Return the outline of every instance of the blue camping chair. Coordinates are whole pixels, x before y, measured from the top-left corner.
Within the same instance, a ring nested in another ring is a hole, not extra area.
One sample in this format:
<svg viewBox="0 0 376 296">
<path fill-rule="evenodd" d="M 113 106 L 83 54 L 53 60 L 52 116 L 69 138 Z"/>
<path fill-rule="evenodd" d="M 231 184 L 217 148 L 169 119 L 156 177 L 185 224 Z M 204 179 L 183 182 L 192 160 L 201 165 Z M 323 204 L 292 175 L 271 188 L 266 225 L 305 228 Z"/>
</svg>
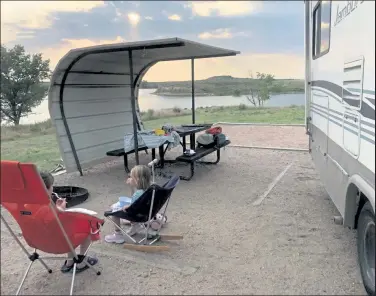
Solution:
<svg viewBox="0 0 376 296">
<path fill-rule="evenodd" d="M 163 212 L 161 216 L 166 217 L 166 211 L 172 193 L 179 182 L 180 178 L 178 176 L 174 176 L 162 186 L 155 184 L 154 177 L 154 163 L 157 161 L 153 161 L 148 165 L 153 167 L 152 168 L 153 181 L 151 186 L 133 203 L 125 211 L 121 210 L 117 211 L 106 211 L 104 214 L 108 221 L 117 227 L 132 243 L 125 243 L 123 247 L 129 249 L 148 252 L 163 251 L 169 250 L 169 246 L 153 245 L 160 240 L 176 240 L 184 238 L 180 235 L 161 235 L 162 222 L 156 230 L 151 231 L 150 227 L 150 223 L 155 216 L 160 212 Z M 127 220 L 133 223 L 139 223 L 144 228 L 145 236 L 138 241 L 128 234 L 120 227 L 108 218 L 112 216 Z M 164 207 L 163 211 L 160 210 Z"/>
</svg>

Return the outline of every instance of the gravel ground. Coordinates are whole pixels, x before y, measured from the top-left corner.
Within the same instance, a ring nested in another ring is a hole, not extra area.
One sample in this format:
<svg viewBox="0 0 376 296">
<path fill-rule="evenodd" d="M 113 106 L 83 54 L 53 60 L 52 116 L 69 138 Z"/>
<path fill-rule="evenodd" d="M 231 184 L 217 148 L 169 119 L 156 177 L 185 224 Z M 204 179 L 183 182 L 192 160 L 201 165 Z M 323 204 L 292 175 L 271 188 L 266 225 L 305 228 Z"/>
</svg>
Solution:
<svg viewBox="0 0 376 296">
<path fill-rule="evenodd" d="M 278 147 L 308 149 L 308 137 L 305 132 L 305 127 L 297 126 L 255 126 L 233 125 L 221 125 L 224 133 L 230 136 L 233 145 L 255 146 Z"/>
<path fill-rule="evenodd" d="M 230 148 L 224 149 L 221 162 L 216 166 L 198 166 L 195 177 L 189 182 L 181 181 L 173 194 L 167 214 L 169 221 L 163 233 L 183 234 L 185 239 L 172 243 L 170 252 L 159 254 L 148 254 L 125 250 L 120 246 L 108 245 L 101 241 L 94 244 L 92 250 L 98 256 L 103 274 L 99 277 L 88 270 L 76 277 L 75 293 L 80 295 L 99 294 L 113 295 L 126 294 L 153 295 L 208 294 L 308 295 L 365 295 L 360 276 L 356 256 L 355 232 L 332 223 L 332 216 L 338 214 L 321 184 L 308 153 Z M 124 175 L 122 160 L 118 159 L 95 167 L 85 172 L 84 177 L 78 177 L 76 173 L 56 176 L 56 185 L 78 185 L 89 189 L 90 197 L 82 206 L 101 213 L 120 196 L 130 192 L 123 181 Z M 12 239 L 3 225 L 1 231 L 1 295 L 14 294 L 25 270 L 27 259 Z M 55 272 L 49 276 L 40 264 L 35 264 L 25 284 L 23 294 L 34 294 L 63 295 L 69 291 L 70 277 L 59 272 L 60 262 L 49 262 Z M 266 197 L 257 206 L 252 204 L 262 196 L 276 177 L 292 163 L 290 168 Z M 187 167 L 171 167 L 165 170 L 173 173 L 188 171 Z M 141 160 L 144 164 L 150 160 L 150 155 L 141 152 Z M 111 232 L 111 225 L 106 223 L 103 230 L 103 235 Z M 14 222 L 4 213 L 15 229 Z M 162 183 L 164 179 L 158 178 L 158 182 Z"/>
<path fill-rule="evenodd" d="M 308 149 L 308 138 L 304 126 L 279 126 L 235 125 L 219 124 L 215 126 L 221 126 L 223 133 L 229 136 L 231 141 L 231 145 L 250 146 L 275 147 L 290 148 Z"/>
</svg>

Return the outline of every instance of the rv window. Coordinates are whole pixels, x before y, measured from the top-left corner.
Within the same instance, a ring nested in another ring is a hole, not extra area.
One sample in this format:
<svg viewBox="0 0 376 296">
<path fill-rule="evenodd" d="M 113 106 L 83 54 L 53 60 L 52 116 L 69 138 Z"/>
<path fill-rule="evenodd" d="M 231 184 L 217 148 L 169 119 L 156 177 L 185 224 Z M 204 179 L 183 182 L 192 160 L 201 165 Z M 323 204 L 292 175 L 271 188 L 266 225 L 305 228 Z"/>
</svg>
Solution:
<svg viewBox="0 0 376 296">
<path fill-rule="evenodd" d="M 320 44 L 319 40 L 320 34 L 320 26 L 318 25 L 320 22 L 320 13 L 319 15 L 320 10 L 320 6 L 319 6 L 315 9 L 313 17 L 314 20 L 313 25 L 313 56 L 315 57 L 319 55 L 318 44 Z"/>
<path fill-rule="evenodd" d="M 313 46 L 312 50 L 313 58 L 315 59 L 325 54 L 329 51 L 330 45 L 330 39 L 331 17 L 331 1 L 320 1 L 315 8 L 313 12 Z"/>
<path fill-rule="evenodd" d="M 320 53 L 324 54 L 323 53 L 329 50 L 330 36 L 331 15 L 331 5 L 330 1 L 322 1 L 321 4 L 321 16 L 320 41 Z"/>
</svg>

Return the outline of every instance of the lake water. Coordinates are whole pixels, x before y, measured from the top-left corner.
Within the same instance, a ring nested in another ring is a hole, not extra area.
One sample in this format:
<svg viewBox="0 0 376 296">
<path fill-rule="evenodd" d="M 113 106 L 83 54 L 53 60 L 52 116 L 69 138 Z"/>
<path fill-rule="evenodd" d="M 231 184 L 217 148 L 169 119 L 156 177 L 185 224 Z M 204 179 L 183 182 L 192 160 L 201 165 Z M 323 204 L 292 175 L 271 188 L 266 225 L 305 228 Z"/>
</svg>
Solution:
<svg viewBox="0 0 376 296">
<path fill-rule="evenodd" d="M 146 111 L 149 109 L 159 110 L 169 108 L 178 107 L 182 109 L 187 108 L 191 108 L 191 97 L 184 97 L 162 96 L 152 94 L 156 89 L 141 89 L 139 92 L 139 103 L 141 111 Z M 208 97 L 195 97 L 195 103 L 196 107 L 225 106 L 244 104 L 252 106 L 245 96 L 236 97 L 230 96 L 212 96 Z M 281 107 L 293 105 L 304 106 L 305 101 L 303 92 L 298 94 L 283 94 L 271 96 L 270 100 L 266 102 L 265 107 Z M 31 114 L 27 117 L 21 119 L 21 124 L 29 124 L 43 121 L 49 119 L 48 102 L 46 98 L 41 104 L 33 110 L 33 114 Z"/>
</svg>

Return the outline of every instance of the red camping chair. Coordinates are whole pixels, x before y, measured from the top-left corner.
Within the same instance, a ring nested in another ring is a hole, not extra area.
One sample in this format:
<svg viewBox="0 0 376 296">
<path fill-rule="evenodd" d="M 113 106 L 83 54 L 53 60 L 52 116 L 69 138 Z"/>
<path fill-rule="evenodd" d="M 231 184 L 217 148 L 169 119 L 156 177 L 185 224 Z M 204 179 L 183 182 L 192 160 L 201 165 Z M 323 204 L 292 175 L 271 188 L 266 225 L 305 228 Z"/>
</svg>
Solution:
<svg viewBox="0 0 376 296">
<path fill-rule="evenodd" d="M 32 254 L 29 253 L 12 230 L 1 214 L 1 219 L 13 237 L 31 261 L 26 271 L 19 287 L 16 295 L 18 295 L 33 263 L 38 259 L 50 274 L 52 271 L 45 263 L 42 259 L 61 260 L 66 260 L 66 257 L 42 257 L 37 252 L 38 250 L 52 254 L 63 254 L 71 252 L 75 258 L 71 258 L 74 262 L 73 273 L 70 291 L 72 296 L 77 264 L 84 262 L 99 275 L 101 273 L 88 263 L 85 255 L 77 255 L 75 249 L 84 242 L 89 235 L 99 233 L 100 227 L 104 224 L 104 220 L 88 214 L 76 212 L 63 211 L 59 211 L 51 199 L 41 178 L 39 173 L 34 165 L 12 161 L 1 161 L 1 205 L 9 211 L 19 225 L 21 229 L 23 237 L 28 245 L 35 249 Z"/>
</svg>

